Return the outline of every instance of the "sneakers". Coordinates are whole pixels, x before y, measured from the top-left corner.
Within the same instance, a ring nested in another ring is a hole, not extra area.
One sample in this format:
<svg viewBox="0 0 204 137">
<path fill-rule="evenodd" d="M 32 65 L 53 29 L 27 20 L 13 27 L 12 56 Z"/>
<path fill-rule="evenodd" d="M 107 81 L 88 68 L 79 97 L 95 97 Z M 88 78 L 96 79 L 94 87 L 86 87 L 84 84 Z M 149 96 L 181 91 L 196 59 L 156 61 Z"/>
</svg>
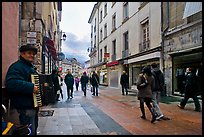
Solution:
<svg viewBox="0 0 204 137">
<path fill-rule="evenodd" d="M 165 116 L 162 114 L 158 116 L 157 115 L 156 120 L 159 120 L 163 117 Z"/>
<path fill-rule="evenodd" d="M 177 106 L 182 109 L 184 109 L 184 107 L 179 104 Z"/>
<path fill-rule="evenodd" d="M 165 116 L 164 116 L 160 119 L 165 120 L 171 120 L 171 119 Z"/>
</svg>

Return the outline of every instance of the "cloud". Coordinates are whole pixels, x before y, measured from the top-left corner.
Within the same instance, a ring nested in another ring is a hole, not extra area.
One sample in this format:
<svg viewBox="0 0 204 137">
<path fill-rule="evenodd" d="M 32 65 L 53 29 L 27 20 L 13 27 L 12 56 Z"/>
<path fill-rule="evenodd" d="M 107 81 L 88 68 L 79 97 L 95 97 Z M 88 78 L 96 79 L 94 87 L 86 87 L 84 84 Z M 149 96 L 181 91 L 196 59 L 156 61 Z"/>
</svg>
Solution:
<svg viewBox="0 0 204 137">
<path fill-rule="evenodd" d="M 89 60 L 89 56 L 88 55 L 89 53 L 87 52 L 87 48 L 90 47 L 90 42 L 86 39 L 88 38 L 78 39 L 76 35 L 72 33 L 66 33 L 67 36 L 66 41 L 63 41 L 62 46 L 62 51 L 65 55 L 66 58 L 76 58 L 80 63 L 84 63 L 85 61 Z"/>
</svg>

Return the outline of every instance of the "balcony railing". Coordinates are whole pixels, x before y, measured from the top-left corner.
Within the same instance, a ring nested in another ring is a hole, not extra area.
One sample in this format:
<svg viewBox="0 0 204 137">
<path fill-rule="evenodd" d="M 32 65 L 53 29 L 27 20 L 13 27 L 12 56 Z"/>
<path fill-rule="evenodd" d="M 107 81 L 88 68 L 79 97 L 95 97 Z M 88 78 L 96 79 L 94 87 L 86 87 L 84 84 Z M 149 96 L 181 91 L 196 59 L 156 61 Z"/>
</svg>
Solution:
<svg viewBox="0 0 204 137">
<path fill-rule="evenodd" d="M 116 59 L 116 54 L 115 54 L 111 56 L 112 61 L 115 61 Z"/>
<path fill-rule="evenodd" d="M 139 51 L 142 52 L 148 50 L 149 50 L 150 46 L 150 41 L 148 40 L 149 41 L 144 41 L 140 43 L 139 44 Z"/>
<path fill-rule="evenodd" d="M 127 48 L 126 50 L 122 51 L 122 58 L 128 57 L 129 51 Z"/>
</svg>

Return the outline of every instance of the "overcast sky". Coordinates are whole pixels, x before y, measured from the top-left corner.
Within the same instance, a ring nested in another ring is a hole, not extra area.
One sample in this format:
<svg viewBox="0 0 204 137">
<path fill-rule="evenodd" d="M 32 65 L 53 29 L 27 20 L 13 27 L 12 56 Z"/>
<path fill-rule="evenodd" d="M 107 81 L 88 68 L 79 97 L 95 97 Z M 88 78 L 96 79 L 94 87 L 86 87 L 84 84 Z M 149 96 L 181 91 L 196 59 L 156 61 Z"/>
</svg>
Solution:
<svg viewBox="0 0 204 137">
<path fill-rule="evenodd" d="M 83 63 L 88 60 L 89 60 L 87 49 L 89 46 L 90 48 L 90 40 L 91 26 L 88 22 L 90 16 L 93 8 L 95 3 L 97 2 L 62 2 L 62 18 L 60 24 L 60 29 L 64 32 L 65 32 L 67 36 L 66 41 L 62 41 L 62 52 L 66 55 L 64 56 L 68 58 L 72 57 L 76 58 L 79 62 Z"/>
</svg>

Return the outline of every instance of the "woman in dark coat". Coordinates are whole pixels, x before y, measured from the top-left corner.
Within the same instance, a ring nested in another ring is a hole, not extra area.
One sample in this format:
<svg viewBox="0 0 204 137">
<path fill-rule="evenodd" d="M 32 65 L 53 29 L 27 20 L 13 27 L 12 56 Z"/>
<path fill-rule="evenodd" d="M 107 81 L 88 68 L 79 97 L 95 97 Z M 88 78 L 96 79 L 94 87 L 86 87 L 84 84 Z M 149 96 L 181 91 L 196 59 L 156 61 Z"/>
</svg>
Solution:
<svg viewBox="0 0 204 137">
<path fill-rule="evenodd" d="M 152 118 L 151 123 L 154 123 L 156 120 L 156 113 L 154 109 L 151 104 L 152 100 L 152 90 L 154 87 L 154 77 L 152 76 L 151 69 L 150 67 L 144 67 L 141 74 L 140 73 L 137 81 L 136 84 L 139 91 L 138 94 L 138 98 L 140 102 L 140 109 L 142 113 L 142 114 L 141 118 L 146 119 L 145 111 L 144 107 L 144 103 L 145 103 L 152 115 Z"/>
<path fill-rule="evenodd" d="M 59 86 L 59 81 L 58 77 L 57 70 L 53 69 L 55 70 L 52 70 L 52 79 L 54 90 L 55 95 L 55 99 L 58 100 L 59 96 L 59 94 L 57 94 L 57 91 L 61 89 L 60 84 Z"/>
</svg>

